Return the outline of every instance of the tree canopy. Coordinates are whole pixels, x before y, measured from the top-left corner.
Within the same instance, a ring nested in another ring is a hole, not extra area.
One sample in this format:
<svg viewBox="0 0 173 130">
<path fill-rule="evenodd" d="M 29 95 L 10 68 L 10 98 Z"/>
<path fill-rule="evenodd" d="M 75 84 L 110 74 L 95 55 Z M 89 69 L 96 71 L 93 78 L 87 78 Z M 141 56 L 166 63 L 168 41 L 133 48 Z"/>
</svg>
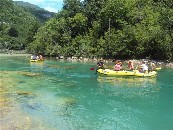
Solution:
<svg viewBox="0 0 173 130">
<path fill-rule="evenodd" d="M 10 0 L 1 0 L 0 3 L 0 44 L 0 49 L 17 50 L 23 50 L 28 45 L 26 44 L 33 41 L 33 37 L 35 34 L 40 24 L 36 18 L 31 14 L 30 13 L 23 10 L 24 9 L 14 4 L 15 3 Z"/>
<path fill-rule="evenodd" d="M 28 52 L 37 53 L 41 53 L 48 56 L 58 56 L 73 57 L 71 56 L 94 58 L 92 57 L 103 58 L 117 58 L 121 59 L 126 58 L 147 58 L 161 60 L 173 60 L 173 10 L 172 6 L 173 1 L 167 0 L 82 0 L 84 1 L 76 0 L 64 0 L 64 4 L 62 10 L 57 13 L 54 17 L 50 19 L 37 30 L 33 27 L 37 25 L 32 23 L 30 29 L 27 29 L 27 45 L 26 45 Z M 26 25 L 17 28 L 14 26 L 9 26 L 12 28 L 7 29 L 9 25 L 4 25 L 0 29 L 4 31 L 1 32 L 13 38 L 21 36 L 19 29 L 25 28 L 27 26 Z M 10 21 L 15 21 L 11 19 Z"/>
</svg>

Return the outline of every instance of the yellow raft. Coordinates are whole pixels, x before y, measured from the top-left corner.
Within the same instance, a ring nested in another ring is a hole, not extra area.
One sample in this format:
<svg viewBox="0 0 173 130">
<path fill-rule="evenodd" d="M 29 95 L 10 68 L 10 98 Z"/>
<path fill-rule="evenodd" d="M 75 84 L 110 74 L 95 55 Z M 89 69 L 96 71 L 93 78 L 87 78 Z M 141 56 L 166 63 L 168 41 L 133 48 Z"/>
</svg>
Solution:
<svg viewBox="0 0 173 130">
<path fill-rule="evenodd" d="M 36 60 L 30 59 L 30 62 L 43 62 L 44 60 L 43 58 L 42 60 L 40 59 Z"/>
<path fill-rule="evenodd" d="M 103 74 L 109 76 L 133 76 L 135 72 L 133 71 L 122 70 L 120 71 L 116 71 L 109 69 L 98 69 L 97 72 L 101 74 Z"/>
<path fill-rule="evenodd" d="M 158 74 L 156 73 L 158 72 L 154 71 L 144 73 L 142 73 L 137 70 L 133 71 L 135 72 L 134 76 L 143 77 L 154 77 Z"/>
<path fill-rule="evenodd" d="M 155 71 L 150 72 L 148 73 L 149 72 L 145 73 L 142 73 L 137 70 L 132 71 L 124 70 L 116 71 L 109 69 L 98 69 L 97 72 L 103 75 L 110 76 L 131 76 L 146 77 L 153 77 L 157 75 L 157 72 Z"/>
<path fill-rule="evenodd" d="M 157 71 L 163 69 L 160 67 L 158 67 L 154 69 Z"/>
</svg>

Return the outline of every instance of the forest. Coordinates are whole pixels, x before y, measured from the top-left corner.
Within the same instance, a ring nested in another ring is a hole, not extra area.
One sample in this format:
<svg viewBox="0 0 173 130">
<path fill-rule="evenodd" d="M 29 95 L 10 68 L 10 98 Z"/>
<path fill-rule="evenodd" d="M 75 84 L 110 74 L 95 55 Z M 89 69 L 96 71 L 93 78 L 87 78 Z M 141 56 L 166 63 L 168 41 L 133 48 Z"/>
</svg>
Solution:
<svg viewBox="0 0 173 130">
<path fill-rule="evenodd" d="M 82 0 L 84 1 L 76 0 L 64 0 L 63 8 L 51 18 L 44 23 L 40 23 L 39 20 L 30 13 L 20 7 L 10 0 L 1 0 L 0 17 L 0 49 L 7 49 L 20 50 L 24 49 L 29 53 L 40 54 L 51 57 L 61 57 L 59 56 L 69 57 L 76 56 L 74 57 L 96 58 L 113 59 L 117 58 L 122 59 L 128 59 L 137 58 L 135 59 L 147 58 L 157 60 L 163 60 L 172 61 L 173 59 L 173 0 Z"/>
</svg>

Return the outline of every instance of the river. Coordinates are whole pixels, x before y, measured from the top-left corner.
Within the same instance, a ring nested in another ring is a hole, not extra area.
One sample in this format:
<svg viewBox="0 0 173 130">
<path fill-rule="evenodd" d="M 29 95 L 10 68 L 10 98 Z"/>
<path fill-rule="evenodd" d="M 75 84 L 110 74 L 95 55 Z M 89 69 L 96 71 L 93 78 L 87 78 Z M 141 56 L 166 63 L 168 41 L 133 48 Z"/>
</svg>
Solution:
<svg viewBox="0 0 173 130">
<path fill-rule="evenodd" d="M 149 77 L 142 78 L 136 77 L 105 77 L 95 74 L 95 70 L 91 70 L 89 69 L 95 67 L 95 63 L 91 62 L 64 61 L 47 59 L 43 62 L 37 63 L 29 63 L 29 57 L 20 56 L 16 57 L 14 56 L 8 57 L 2 56 L 0 59 L 0 129 L 5 130 L 22 130 L 26 129 L 29 130 L 172 130 L 173 126 L 173 69 L 169 68 L 164 68 L 159 71 L 156 77 L 149 78 Z"/>
</svg>

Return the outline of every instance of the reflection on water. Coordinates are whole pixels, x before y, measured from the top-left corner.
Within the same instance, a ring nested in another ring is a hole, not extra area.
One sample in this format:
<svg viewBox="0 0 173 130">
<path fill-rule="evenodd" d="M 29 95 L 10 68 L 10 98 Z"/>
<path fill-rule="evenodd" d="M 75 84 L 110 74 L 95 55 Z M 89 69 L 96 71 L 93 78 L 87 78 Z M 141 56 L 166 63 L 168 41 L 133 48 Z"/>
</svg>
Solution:
<svg viewBox="0 0 173 130">
<path fill-rule="evenodd" d="M 148 87 L 148 83 L 150 85 L 152 85 L 156 84 L 156 78 L 154 77 L 150 78 L 130 77 L 110 77 L 102 76 L 98 76 L 97 80 L 101 83 L 103 84 L 107 84 L 108 83 L 117 87 L 119 86 L 134 87 Z"/>
<path fill-rule="evenodd" d="M 97 79 L 100 84 L 100 88 L 101 87 L 98 93 L 100 94 L 104 94 L 114 96 L 120 96 L 124 98 L 142 97 L 146 97 L 146 96 L 151 94 L 152 93 L 157 93 L 159 90 L 160 89 L 156 84 L 157 79 L 155 78 L 148 78 L 130 77 L 114 77 L 98 76 L 98 78 Z M 157 98 L 156 96 L 155 98 Z M 156 95 L 157 97 L 157 94 Z"/>
<path fill-rule="evenodd" d="M 31 66 L 43 67 L 44 63 L 45 62 L 30 62 Z"/>
</svg>

